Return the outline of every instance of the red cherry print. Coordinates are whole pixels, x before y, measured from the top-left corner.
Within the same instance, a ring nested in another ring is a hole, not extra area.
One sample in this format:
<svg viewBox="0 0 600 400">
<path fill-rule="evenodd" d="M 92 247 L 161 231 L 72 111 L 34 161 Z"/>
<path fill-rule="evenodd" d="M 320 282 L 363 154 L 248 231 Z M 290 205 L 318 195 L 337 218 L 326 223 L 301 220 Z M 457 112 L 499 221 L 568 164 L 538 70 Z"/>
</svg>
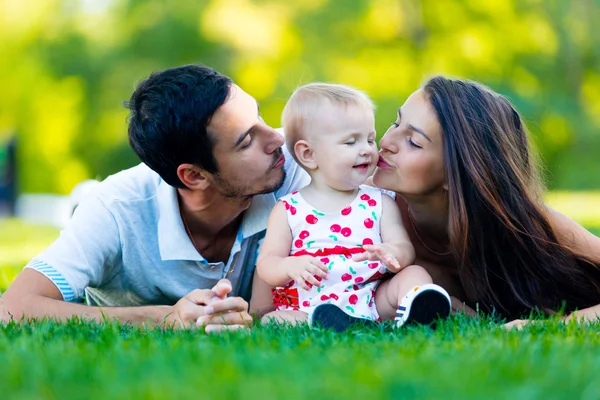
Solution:
<svg viewBox="0 0 600 400">
<path fill-rule="evenodd" d="M 344 216 L 346 216 L 350 214 L 352 209 L 351 206 L 349 206 L 347 207 L 343 209 L 342 208 L 341 214 Z"/>
<path fill-rule="evenodd" d="M 364 194 L 360 196 L 360 199 L 364 201 L 371 199 L 369 198 L 371 197 L 367 194 Z"/>
<path fill-rule="evenodd" d="M 374 225 L 374 221 L 370 218 L 368 218 L 364 220 L 364 226 L 369 229 L 371 229 Z"/>
<path fill-rule="evenodd" d="M 297 189 L 296 191 L 295 191 L 290 194 L 294 195 L 298 193 Z"/>
<path fill-rule="evenodd" d="M 348 273 L 344 273 L 341 278 L 343 282 L 348 281 L 352 280 L 352 275 Z"/>
<path fill-rule="evenodd" d="M 325 301 L 329 299 L 329 296 L 325 295 L 322 295 L 320 299 L 322 300 L 320 301 Z"/>
<path fill-rule="evenodd" d="M 350 236 L 352 232 L 350 228 L 348 227 L 346 227 L 341 230 L 341 234 L 345 237 L 349 237 Z"/>
<path fill-rule="evenodd" d="M 295 215 L 297 211 L 297 210 L 294 206 L 290 206 L 290 210 L 289 210 L 291 214 L 291 215 Z"/>
<path fill-rule="evenodd" d="M 373 245 L 373 243 L 372 239 L 368 238 L 365 238 L 362 242 L 363 247 L 365 245 Z"/>
<path fill-rule="evenodd" d="M 369 201 L 367 202 L 369 206 L 373 207 L 377 205 L 377 204 L 376 200 L 372 199 L 369 199 L 371 200 L 367 200 Z"/>
<path fill-rule="evenodd" d="M 318 218 L 315 216 L 311 214 L 308 214 L 305 219 L 307 223 L 312 224 L 316 224 L 318 222 Z"/>
<path fill-rule="evenodd" d="M 355 278 L 355 283 L 360 283 L 364 281 L 364 278 L 359 276 L 360 277 Z"/>
<path fill-rule="evenodd" d="M 305 307 L 309 307 L 310 306 L 310 302 L 308 301 L 303 301 L 302 305 Z"/>
<path fill-rule="evenodd" d="M 333 293 L 329 295 L 331 299 L 333 299 L 337 301 L 338 299 L 339 301 L 339 297 L 334 293 Z"/>
<path fill-rule="evenodd" d="M 290 204 L 286 201 L 284 200 L 283 202 L 286 209 L 287 210 L 291 209 L 290 208 Z"/>
<path fill-rule="evenodd" d="M 337 224 L 332 224 L 330 228 L 331 232 L 337 233 L 340 232 L 341 228 L 341 226 Z"/>
<path fill-rule="evenodd" d="M 325 257 L 323 258 L 321 258 L 320 261 L 324 264 L 328 264 L 330 262 L 329 258 Z"/>
<path fill-rule="evenodd" d="M 352 294 L 349 298 L 348 300 L 351 305 L 353 305 L 357 304 L 358 300 L 358 296 L 356 294 Z"/>
<path fill-rule="evenodd" d="M 297 248 L 301 248 L 303 245 L 303 241 L 299 239 L 294 242 L 294 246 Z"/>
<path fill-rule="evenodd" d="M 308 237 L 309 236 L 309 232 L 306 230 L 302 230 L 304 231 L 301 231 L 299 235 L 300 239 L 304 239 Z"/>
<path fill-rule="evenodd" d="M 379 266 L 377 262 L 373 262 L 375 263 L 369 263 L 368 266 L 369 269 L 377 269 Z"/>
</svg>

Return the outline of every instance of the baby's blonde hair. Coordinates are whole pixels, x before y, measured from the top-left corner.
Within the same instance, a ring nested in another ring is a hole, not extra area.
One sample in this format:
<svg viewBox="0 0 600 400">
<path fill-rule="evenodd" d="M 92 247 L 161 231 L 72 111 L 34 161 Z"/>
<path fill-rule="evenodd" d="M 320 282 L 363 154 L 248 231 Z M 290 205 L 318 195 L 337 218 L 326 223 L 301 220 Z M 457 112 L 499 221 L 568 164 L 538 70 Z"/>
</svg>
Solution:
<svg viewBox="0 0 600 400">
<path fill-rule="evenodd" d="M 285 106 L 282 115 L 282 123 L 286 140 L 286 145 L 290 153 L 298 163 L 295 153 L 294 148 L 297 141 L 307 137 L 307 127 L 308 123 L 322 106 L 324 101 L 328 101 L 332 105 L 346 108 L 349 106 L 357 106 L 369 112 L 373 112 L 375 108 L 374 104 L 367 94 L 359 90 L 345 85 L 324 83 L 317 82 L 305 85 L 296 89 L 291 96 Z"/>
</svg>

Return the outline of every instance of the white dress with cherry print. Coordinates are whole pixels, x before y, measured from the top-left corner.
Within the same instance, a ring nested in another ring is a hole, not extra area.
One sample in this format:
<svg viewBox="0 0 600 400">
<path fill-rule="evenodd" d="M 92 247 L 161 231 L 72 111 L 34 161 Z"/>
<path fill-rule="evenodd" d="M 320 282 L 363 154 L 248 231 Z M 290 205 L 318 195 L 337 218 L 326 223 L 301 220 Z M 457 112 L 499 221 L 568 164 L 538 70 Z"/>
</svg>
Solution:
<svg viewBox="0 0 600 400">
<path fill-rule="evenodd" d="M 364 252 L 363 244 L 381 244 L 380 227 L 380 218 L 382 211 L 381 190 L 366 185 L 360 187 L 357 196 L 349 206 L 338 212 L 324 213 L 316 209 L 306 202 L 298 191 L 284 197 L 280 200 L 284 203 L 292 236 L 291 256 L 310 255 L 319 258 L 329 269 L 328 279 L 320 281 L 325 285 L 320 288 L 308 284 L 310 290 L 303 290 L 293 280 L 285 286 L 273 290 L 275 304 L 278 310 L 299 310 L 309 314 L 309 321 L 316 306 L 326 303 L 333 303 L 350 315 L 375 320 L 379 319 L 375 306 L 373 297 L 380 278 L 387 270 L 381 263 L 372 261 L 356 262 L 351 260 L 353 254 Z"/>
</svg>

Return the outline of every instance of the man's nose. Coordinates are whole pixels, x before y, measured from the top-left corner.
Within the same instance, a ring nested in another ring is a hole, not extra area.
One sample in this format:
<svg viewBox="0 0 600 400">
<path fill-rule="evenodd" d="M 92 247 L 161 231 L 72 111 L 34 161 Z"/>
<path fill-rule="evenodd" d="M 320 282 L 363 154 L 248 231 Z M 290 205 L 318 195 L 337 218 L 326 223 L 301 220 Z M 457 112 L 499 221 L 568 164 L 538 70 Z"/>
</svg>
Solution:
<svg viewBox="0 0 600 400">
<path fill-rule="evenodd" d="M 273 129 L 272 128 L 270 135 L 269 135 L 267 144 L 266 148 L 266 152 L 270 154 L 276 151 L 282 146 L 283 146 L 285 141 L 283 136 Z"/>
</svg>

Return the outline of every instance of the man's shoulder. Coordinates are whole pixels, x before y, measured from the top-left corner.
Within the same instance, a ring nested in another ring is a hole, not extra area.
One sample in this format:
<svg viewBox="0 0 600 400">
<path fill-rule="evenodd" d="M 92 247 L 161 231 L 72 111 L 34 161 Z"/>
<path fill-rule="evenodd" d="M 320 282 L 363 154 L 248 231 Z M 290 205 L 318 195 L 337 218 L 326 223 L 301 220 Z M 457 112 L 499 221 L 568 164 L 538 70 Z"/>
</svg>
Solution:
<svg viewBox="0 0 600 400">
<path fill-rule="evenodd" d="M 161 180 L 160 176 L 146 165 L 142 163 L 134 167 L 119 172 L 108 177 L 97 186 L 94 191 L 94 195 L 106 205 L 117 202 L 120 203 L 137 202 L 150 199 L 155 197 Z"/>
</svg>

